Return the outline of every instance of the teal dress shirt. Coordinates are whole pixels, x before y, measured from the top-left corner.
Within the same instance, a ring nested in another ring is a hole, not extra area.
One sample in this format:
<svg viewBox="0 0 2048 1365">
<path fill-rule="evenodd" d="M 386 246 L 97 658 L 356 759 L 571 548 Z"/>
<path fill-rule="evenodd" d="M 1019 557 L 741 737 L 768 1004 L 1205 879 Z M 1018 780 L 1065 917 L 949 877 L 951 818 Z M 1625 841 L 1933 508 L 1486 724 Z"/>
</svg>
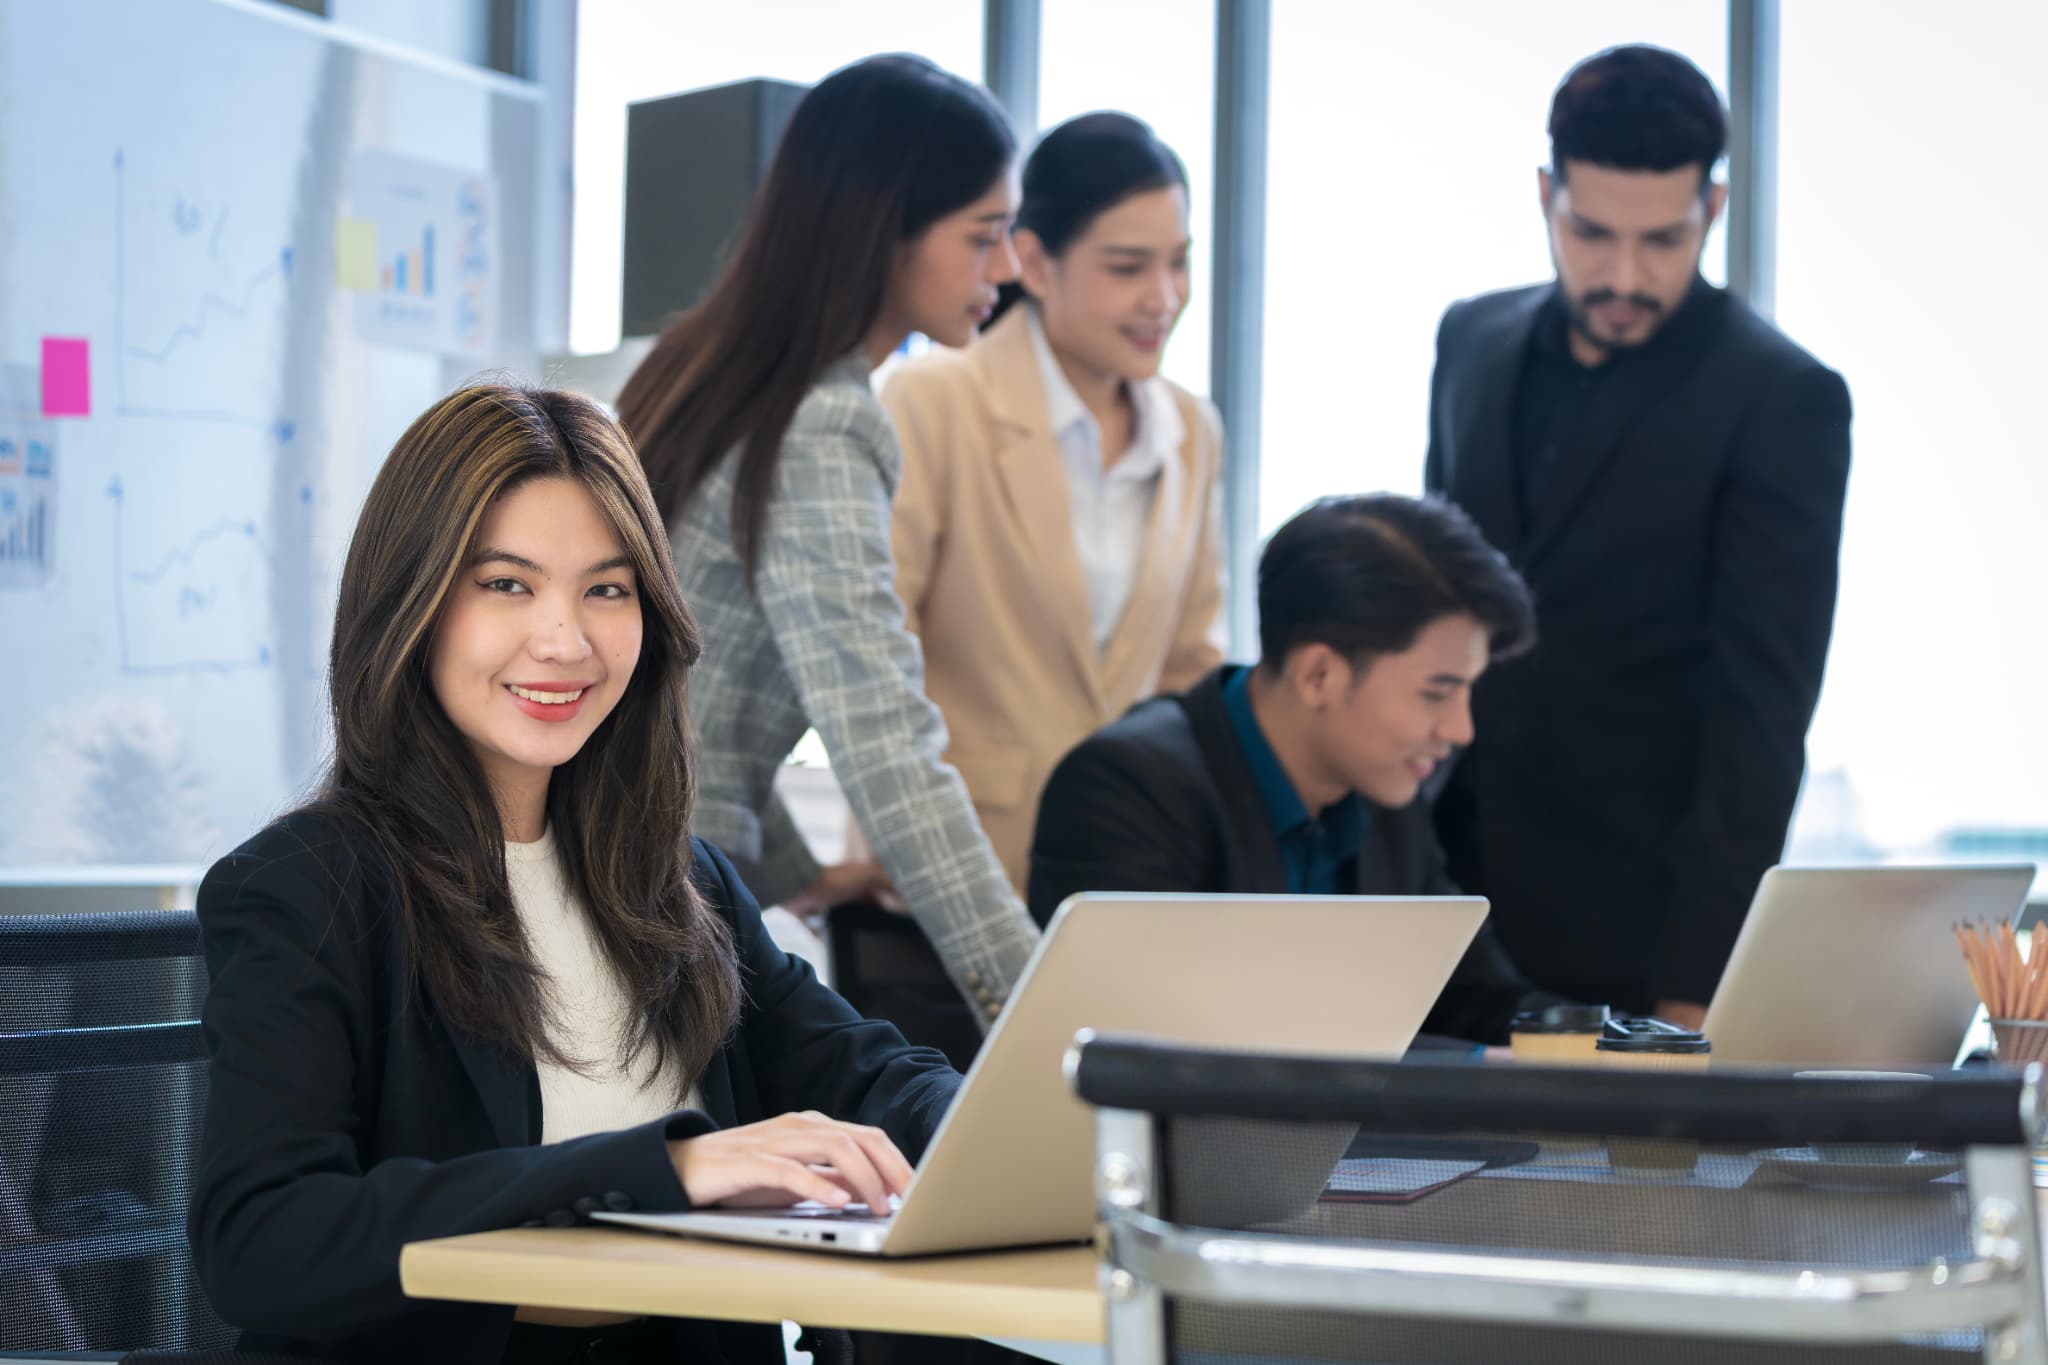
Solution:
<svg viewBox="0 0 2048 1365">
<path fill-rule="evenodd" d="M 1247 667 L 1236 670 L 1222 688 L 1225 706 L 1274 834 L 1290 890 L 1293 894 L 1346 895 L 1357 892 L 1355 862 L 1368 822 L 1368 809 L 1359 794 L 1353 791 L 1315 816 L 1308 811 L 1259 726 L 1251 704 L 1250 681 L 1255 669 Z"/>
</svg>

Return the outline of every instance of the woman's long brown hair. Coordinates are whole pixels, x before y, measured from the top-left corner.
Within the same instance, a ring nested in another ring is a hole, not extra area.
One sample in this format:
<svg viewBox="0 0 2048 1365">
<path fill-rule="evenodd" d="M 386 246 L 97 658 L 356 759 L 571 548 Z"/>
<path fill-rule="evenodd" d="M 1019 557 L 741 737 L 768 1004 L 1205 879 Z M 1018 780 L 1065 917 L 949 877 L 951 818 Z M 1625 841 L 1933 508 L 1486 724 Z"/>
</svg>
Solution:
<svg viewBox="0 0 2048 1365">
<path fill-rule="evenodd" d="M 861 347 L 882 316 L 899 252 L 932 224 L 986 194 L 1006 171 L 1016 145 L 1005 116 L 988 91 L 911 55 L 868 58 L 827 76 L 795 109 L 731 256 L 704 299 L 667 328 L 621 390 L 617 404 L 622 423 L 637 442 L 659 505 L 669 524 L 735 447 L 740 450 L 729 523 L 735 549 L 751 578 L 785 434 L 805 396 L 829 366 Z"/>
<path fill-rule="evenodd" d="M 573 479 L 593 498 L 632 560 L 643 617 L 641 656 L 617 705 L 575 757 L 554 770 L 547 797 L 548 818 L 569 884 L 580 890 L 594 930 L 634 1009 L 633 1034 L 620 1044 L 636 1062 L 648 1047 L 692 1082 L 729 1035 L 738 1017 L 741 988 L 730 928 L 693 885 L 688 830 L 696 790 L 685 703 L 687 672 L 700 654 L 698 631 L 678 589 L 664 529 L 629 440 L 599 406 L 576 394 L 482 382 L 456 391 L 419 417 L 393 447 L 366 498 L 343 570 L 329 662 L 335 757 L 316 803 L 364 826 L 392 867 L 413 981 L 450 1024 L 521 1056 L 583 1066 L 594 1059 L 565 1057 L 549 1042 L 546 983 L 530 952 L 511 900 L 499 810 L 471 748 L 440 706 L 430 683 L 428 653 L 440 614 L 492 502 L 537 477 Z"/>
</svg>

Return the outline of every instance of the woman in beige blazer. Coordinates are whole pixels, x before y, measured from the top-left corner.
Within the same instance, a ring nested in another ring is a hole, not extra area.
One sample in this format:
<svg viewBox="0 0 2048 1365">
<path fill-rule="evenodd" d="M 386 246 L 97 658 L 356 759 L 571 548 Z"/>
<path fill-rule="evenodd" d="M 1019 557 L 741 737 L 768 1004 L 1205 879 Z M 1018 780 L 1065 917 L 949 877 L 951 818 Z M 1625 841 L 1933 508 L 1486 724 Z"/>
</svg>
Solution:
<svg viewBox="0 0 2048 1365">
<path fill-rule="evenodd" d="M 1187 180 L 1179 159 L 1139 120 L 1108 112 L 1070 120 L 1044 137 L 1026 164 L 1014 241 L 1021 271 L 992 324 L 966 350 L 937 352 L 901 367 L 882 392 L 904 448 L 904 470 L 892 517 L 898 589 L 924 650 L 926 687 L 949 728 L 947 759 L 963 776 L 983 826 L 1013 884 L 1023 890 L 1038 799 L 1054 765 L 1079 741 L 1144 698 L 1190 686 L 1220 660 L 1220 423 L 1214 407 L 1159 375 L 1162 351 L 1188 297 Z"/>
</svg>

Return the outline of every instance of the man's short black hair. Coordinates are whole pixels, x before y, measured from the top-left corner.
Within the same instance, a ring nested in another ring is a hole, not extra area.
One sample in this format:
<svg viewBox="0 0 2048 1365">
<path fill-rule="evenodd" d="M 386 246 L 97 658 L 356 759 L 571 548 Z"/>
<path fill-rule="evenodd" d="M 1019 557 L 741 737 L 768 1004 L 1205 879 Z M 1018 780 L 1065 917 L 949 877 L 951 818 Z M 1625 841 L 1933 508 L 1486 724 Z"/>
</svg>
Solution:
<svg viewBox="0 0 2048 1365">
<path fill-rule="evenodd" d="M 1262 664 L 1277 670 L 1292 649 L 1321 642 L 1348 658 L 1404 652 L 1434 620 L 1466 613 L 1485 626 L 1494 659 L 1508 658 L 1534 645 L 1537 624 L 1531 595 L 1522 578 L 1463 511 L 1447 501 L 1380 494 L 1328 497 L 1312 503 L 1275 532 L 1264 549 L 1257 572 Z"/>
<path fill-rule="evenodd" d="M 1693 63 L 1673 52 L 1646 44 L 1610 48 L 1575 65 L 1555 93 L 1549 118 L 1552 176 L 1563 182 L 1567 162 L 1574 160 L 1621 171 L 1668 172 L 1690 165 L 1700 166 L 1702 190 L 1711 182 L 1713 170 L 1726 149 L 1728 128 L 1726 112 L 1710 81 Z"/>
</svg>

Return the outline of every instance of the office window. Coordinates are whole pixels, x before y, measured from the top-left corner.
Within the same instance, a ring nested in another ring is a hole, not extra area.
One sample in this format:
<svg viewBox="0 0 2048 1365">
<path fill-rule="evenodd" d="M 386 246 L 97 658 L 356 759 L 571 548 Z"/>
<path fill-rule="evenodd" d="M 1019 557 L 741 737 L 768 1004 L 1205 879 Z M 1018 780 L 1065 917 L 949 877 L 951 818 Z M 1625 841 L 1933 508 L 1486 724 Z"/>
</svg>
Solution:
<svg viewBox="0 0 2048 1365">
<path fill-rule="evenodd" d="M 1183 160 L 1190 178 L 1191 290 L 1188 304 L 1168 346 L 1163 365 L 1165 375 L 1198 394 L 1209 391 L 1211 254 L 1214 123 L 1215 14 L 1213 0 L 1121 0 L 1109 5 L 1087 0 L 1044 0 L 1041 11 L 1039 118 L 1041 132 L 1079 114 L 1111 109 L 1143 119 Z"/>
<path fill-rule="evenodd" d="M 1538 205 L 1536 172 L 1549 156 L 1545 127 L 1553 89 L 1576 61 L 1609 45 L 1641 41 L 1673 48 L 1695 61 L 1726 96 L 1726 5 L 1720 0 L 1578 0 L 1566 7 L 1511 0 L 1356 4 L 1349 0 L 1288 0 L 1273 7 L 1260 525 L 1270 531 L 1313 497 L 1334 492 L 1420 489 L 1435 326 L 1446 305 L 1463 296 L 1548 279 L 1552 273 Z M 1704 270 L 1717 283 L 1724 278 L 1725 253 L 1718 228 L 1709 243 Z"/>
<path fill-rule="evenodd" d="M 626 116 L 627 103 L 670 93 L 756 77 L 813 83 L 841 65 L 872 54 L 900 51 L 916 53 L 973 80 L 982 78 L 982 5 L 961 0 L 894 0 L 854 5 L 815 0 L 764 0 L 739 6 L 709 0 L 584 0 L 579 13 L 575 84 L 574 200 L 570 348 L 580 353 L 610 351 L 619 343 Z"/>
<path fill-rule="evenodd" d="M 1938 7 L 1892 0 L 1799 0 L 1782 8 L 1777 316 L 1785 331 L 1846 377 L 1856 410 L 1837 622 L 1825 690 L 1809 743 L 1810 775 L 1793 843 L 1796 855 L 2044 858 L 2048 853 L 2048 633 L 2043 627 L 2042 509 L 2048 506 L 2048 472 L 2037 393 L 2047 364 L 2048 262 L 2036 239 L 2048 209 L 2040 168 L 2048 159 L 2048 90 L 2038 66 L 2048 42 L 2048 8 L 2029 0 Z"/>
</svg>

